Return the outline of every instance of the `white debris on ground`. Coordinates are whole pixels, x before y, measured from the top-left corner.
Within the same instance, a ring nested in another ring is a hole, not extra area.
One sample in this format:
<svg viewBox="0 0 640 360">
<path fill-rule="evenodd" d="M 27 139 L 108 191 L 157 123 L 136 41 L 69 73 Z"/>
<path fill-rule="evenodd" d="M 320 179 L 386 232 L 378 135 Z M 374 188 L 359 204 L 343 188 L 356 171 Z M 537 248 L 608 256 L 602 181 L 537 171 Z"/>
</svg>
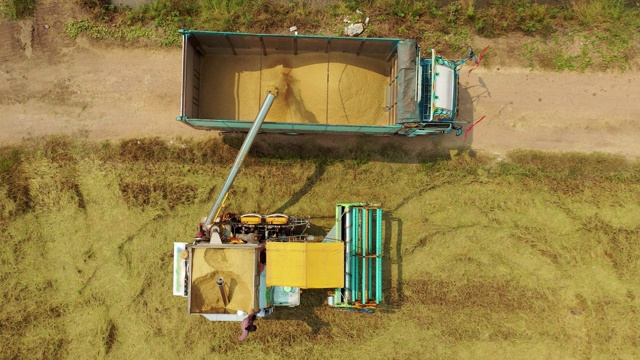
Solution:
<svg viewBox="0 0 640 360">
<path fill-rule="evenodd" d="M 362 23 L 355 23 L 350 25 L 346 27 L 345 26 L 344 35 L 354 37 L 352 36 L 357 36 L 364 32 L 364 24 Z"/>
<path fill-rule="evenodd" d="M 344 28 L 344 35 L 347 36 L 354 37 L 359 35 L 363 33 L 365 29 L 365 25 L 368 25 L 370 19 L 367 16 L 364 22 L 362 18 L 364 13 L 357 9 L 356 12 L 357 19 L 352 22 L 349 18 L 345 18 L 343 21 L 349 25 Z"/>
</svg>

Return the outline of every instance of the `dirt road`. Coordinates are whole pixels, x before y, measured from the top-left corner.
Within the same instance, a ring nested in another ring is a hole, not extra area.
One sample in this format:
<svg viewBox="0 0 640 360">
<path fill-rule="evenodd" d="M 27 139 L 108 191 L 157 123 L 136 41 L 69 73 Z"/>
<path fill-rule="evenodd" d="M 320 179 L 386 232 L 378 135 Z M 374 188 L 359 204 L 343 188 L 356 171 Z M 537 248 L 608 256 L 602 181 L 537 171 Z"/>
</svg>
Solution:
<svg viewBox="0 0 640 360">
<path fill-rule="evenodd" d="M 638 97 L 640 93 L 640 73 L 612 74 L 538 73 L 522 69 L 494 69 L 475 70 L 469 77 L 463 73 L 460 78 L 468 93 L 467 98 L 462 97 L 462 113 L 472 113 L 475 120 L 486 114 L 485 119 L 473 128 L 473 149 L 500 153 L 511 149 L 520 148 L 561 151 L 600 152 L 620 154 L 630 157 L 640 157 L 640 102 Z"/>
<path fill-rule="evenodd" d="M 149 136 L 172 137 L 176 136 L 203 137 L 211 134 L 191 129 L 174 119 L 179 115 L 181 56 L 180 49 L 165 49 L 108 47 L 83 40 L 72 41 L 62 34 L 62 25 L 53 21 L 49 24 L 36 16 L 35 21 L 0 24 L 0 141 L 0 145 L 16 144 L 32 137 L 62 133 L 97 140 Z M 520 148 L 560 151 L 597 151 L 624 155 L 632 158 L 640 155 L 640 73 L 615 74 L 541 73 L 519 68 L 494 68 L 479 68 L 468 76 L 465 69 L 461 75 L 461 117 L 473 121 L 485 115 L 485 119 L 474 128 L 468 141 L 474 150 L 492 153 L 503 153 L 511 149 Z M 58 36 L 48 36 L 53 31 L 59 32 Z"/>
</svg>

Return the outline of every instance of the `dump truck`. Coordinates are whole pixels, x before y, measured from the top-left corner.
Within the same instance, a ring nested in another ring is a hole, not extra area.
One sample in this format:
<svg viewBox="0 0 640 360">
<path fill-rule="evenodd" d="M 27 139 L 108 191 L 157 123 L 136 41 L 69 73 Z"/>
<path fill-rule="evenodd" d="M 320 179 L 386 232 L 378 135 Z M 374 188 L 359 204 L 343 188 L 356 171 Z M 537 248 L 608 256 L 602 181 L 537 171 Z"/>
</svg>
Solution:
<svg viewBox="0 0 640 360">
<path fill-rule="evenodd" d="M 265 88 L 276 87 L 281 91 L 259 131 L 269 133 L 298 134 L 353 134 L 411 136 L 448 133 L 455 130 L 458 135 L 462 127 L 457 124 L 458 94 L 458 68 L 461 62 L 447 60 L 430 49 L 424 58 L 417 41 L 410 39 L 351 38 L 322 36 L 259 34 L 182 30 L 182 73 L 181 114 L 176 119 L 195 128 L 228 132 L 247 132 L 252 124 L 252 119 L 260 107 Z"/>
</svg>

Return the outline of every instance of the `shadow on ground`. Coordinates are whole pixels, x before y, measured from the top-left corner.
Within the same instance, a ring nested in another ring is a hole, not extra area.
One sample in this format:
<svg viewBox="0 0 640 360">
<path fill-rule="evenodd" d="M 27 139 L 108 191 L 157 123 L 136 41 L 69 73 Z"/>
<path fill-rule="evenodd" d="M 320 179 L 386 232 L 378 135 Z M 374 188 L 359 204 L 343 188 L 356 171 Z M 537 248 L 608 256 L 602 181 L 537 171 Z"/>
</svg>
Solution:
<svg viewBox="0 0 640 360">
<path fill-rule="evenodd" d="M 384 292 L 383 296 L 384 306 L 383 311 L 388 312 L 392 312 L 402 307 L 404 298 L 402 260 L 402 248 L 403 224 L 402 219 L 394 216 L 393 211 L 388 211 L 383 214 L 384 220 L 383 265 L 383 286 Z"/>
<path fill-rule="evenodd" d="M 457 136 L 453 133 L 448 134 L 419 136 L 410 138 L 398 135 L 389 136 L 349 135 L 323 134 L 309 134 L 289 135 L 264 133 L 258 135 L 250 151 L 251 155 L 260 158 L 285 159 L 318 160 L 318 173 L 323 172 L 323 167 L 327 161 L 351 160 L 361 163 L 372 161 L 395 163 L 418 163 L 450 158 L 452 149 L 458 152 L 470 150 L 473 138 L 472 131 L 464 132 L 473 123 L 473 116 L 474 100 L 466 88 L 461 87 L 459 94 L 459 112 L 457 118 L 463 126 L 463 135 Z M 222 134 L 222 142 L 236 149 L 240 149 L 246 134 Z"/>
<path fill-rule="evenodd" d="M 289 308 L 287 307 L 277 307 L 271 316 L 264 318 L 268 321 L 276 320 L 296 320 L 305 322 L 310 327 L 313 334 L 318 334 L 320 330 L 330 324 L 319 317 L 313 309 L 324 306 L 325 306 L 327 295 L 327 289 L 306 289 L 301 295 L 301 300 L 299 306 Z"/>
</svg>

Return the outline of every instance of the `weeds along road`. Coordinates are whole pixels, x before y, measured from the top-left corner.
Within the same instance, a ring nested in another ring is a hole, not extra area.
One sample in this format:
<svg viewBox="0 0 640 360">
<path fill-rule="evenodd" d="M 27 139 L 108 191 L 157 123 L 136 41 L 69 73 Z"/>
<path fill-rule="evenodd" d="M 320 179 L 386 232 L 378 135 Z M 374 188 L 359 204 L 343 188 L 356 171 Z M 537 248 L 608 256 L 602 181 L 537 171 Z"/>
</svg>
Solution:
<svg viewBox="0 0 640 360">
<path fill-rule="evenodd" d="M 3 58 L 0 65 L 0 145 L 16 144 L 33 137 L 63 133 L 95 140 L 158 136 L 167 138 L 177 136 L 196 137 L 212 136 L 208 132 L 194 130 L 174 120 L 180 111 L 181 53 L 179 49 L 163 49 L 107 47 L 79 40 L 53 51 L 31 51 L 31 44 L 23 43 L 19 50 L 7 42 L 1 46 L 20 53 Z M 465 145 L 482 152 L 499 153 L 518 148 L 560 151 L 602 152 L 620 154 L 633 158 L 640 156 L 640 73 L 619 74 L 535 72 L 520 68 L 480 68 L 468 75 L 466 66 L 460 75 L 460 118 L 471 122 L 486 116 L 470 133 Z M 461 146 L 462 139 L 447 135 L 446 139 L 437 140 L 445 146 Z"/>
</svg>

